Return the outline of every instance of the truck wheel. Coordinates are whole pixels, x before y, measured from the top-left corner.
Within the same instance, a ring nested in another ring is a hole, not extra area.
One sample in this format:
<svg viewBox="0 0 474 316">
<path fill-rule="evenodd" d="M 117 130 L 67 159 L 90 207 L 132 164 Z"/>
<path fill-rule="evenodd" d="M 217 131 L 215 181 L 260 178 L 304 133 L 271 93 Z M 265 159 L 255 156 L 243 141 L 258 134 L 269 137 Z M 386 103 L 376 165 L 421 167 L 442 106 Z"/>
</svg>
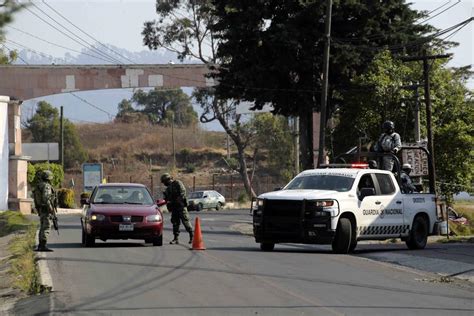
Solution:
<svg viewBox="0 0 474 316">
<path fill-rule="evenodd" d="M 95 244 L 95 237 L 84 232 L 86 231 L 82 230 L 82 235 L 83 245 L 86 247 L 93 247 Z"/>
<path fill-rule="evenodd" d="M 352 239 L 350 244 L 349 251 L 349 252 L 353 252 L 357 246 L 357 241 L 356 239 Z"/>
<path fill-rule="evenodd" d="M 332 249 L 334 253 L 343 254 L 348 254 L 351 245 L 352 229 L 351 221 L 347 218 L 341 218 L 338 223 L 336 231 L 336 235 L 332 243 Z"/>
<path fill-rule="evenodd" d="M 273 251 L 275 246 L 275 244 L 273 243 L 260 243 L 260 249 L 263 251 Z"/>
<path fill-rule="evenodd" d="M 222 205 L 219 201 L 216 206 L 216 211 L 219 211 L 222 207 Z"/>
<path fill-rule="evenodd" d="M 200 212 L 203 208 L 203 206 L 200 202 L 198 205 L 197 203 L 196 210 L 198 212 Z"/>
<path fill-rule="evenodd" d="M 426 219 L 422 216 L 417 216 L 414 220 L 413 225 L 410 231 L 409 236 L 406 242 L 407 247 L 412 250 L 419 249 L 424 249 L 426 245 L 427 241 L 428 233 L 428 225 Z"/>
<path fill-rule="evenodd" d="M 163 235 L 158 236 L 160 237 L 156 237 L 152 239 L 153 246 L 162 246 L 163 244 Z"/>
</svg>

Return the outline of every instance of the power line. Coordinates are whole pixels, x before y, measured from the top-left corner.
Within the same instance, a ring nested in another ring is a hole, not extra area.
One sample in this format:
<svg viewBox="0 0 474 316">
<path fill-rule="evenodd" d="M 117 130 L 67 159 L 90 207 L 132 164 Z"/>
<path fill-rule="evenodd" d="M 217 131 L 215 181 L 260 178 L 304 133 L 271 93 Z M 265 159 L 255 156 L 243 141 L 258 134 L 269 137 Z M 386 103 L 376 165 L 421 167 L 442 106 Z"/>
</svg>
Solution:
<svg viewBox="0 0 474 316">
<path fill-rule="evenodd" d="M 51 42 L 40 37 L 25 31 L 21 30 L 10 25 L 5 26 L 9 28 L 10 28 L 22 33 L 30 36 L 37 39 L 47 43 L 55 46 L 61 48 L 71 51 L 81 54 L 87 55 L 94 58 L 107 62 L 111 62 L 110 61 L 96 56 L 88 53 L 87 52 L 83 52 L 58 44 Z"/>
<path fill-rule="evenodd" d="M 79 96 L 72 92 L 68 92 L 72 95 L 78 99 L 89 105 L 98 110 L 108 115 L 111 120 L 114 115 L 109 112 L 102 109 L 96 105 L 91 103 L 88 101 Z"/>
<path fill-rule="evenodd" d="M 457 2 L 444 10 L 435 15 L 430 17 L 425 20 L 418 22 L 417 24 L 425 23 L 430 20 L 440 15 L 457 5 L 461 2 L 461 0 L 457 0 L 459 1 Z"/>
<path fill-rule="evenodd" d="M 111 48 L 106 46 L 106 45 L 99 41 L 88 33 L 86 32 L 71 21 L 50 5 L 44 0 L 42 2 L 53 11 L 81 32 L 99 44 L 117 55 L 122 58 L 131 61 L 133 64 L 133 60 L 132 60 L 125 56 L 119 53 Z"/>
<path fill-rule="evenodd" d="M 28 65 L 28 62 L 25 60 L 19 55 L 16 56 L 27 65 Z M 3 43 L 3 45 L 2 43 L 3 47 L 11 52 L 15 51 L 11 49 Z"/>
<path fill-rule="evenodd" d="M 26 6 L 25 5 L 25 9 L 29 11 L 30 13 L 34 15 L 39 19 L 53 28 L 59 32 L 77 43 L 83 47 L 90 49 L 92 48 L 92 51 L 97 51 L 99 52 L 94 52 L 97 54 L 103 57 L 108 59 L 111 64 L 112 62 L 112 64 L 116 62 L 116 60 L 107 55 L 100 51 L 99 51 L 86 42 L 90 47 L 87 46 L 80 42 L 76 39 L 72 37 L 68 34 L 61 30 L 57 27 L 44 19 Z M 36 7 L 37 7 L 32 1 L 31 3 Z M 62 26 L 61 24 L 55 21 L 57 23 Z M 72 32 L 71 33 L 74 35 Z"/>
</svg>

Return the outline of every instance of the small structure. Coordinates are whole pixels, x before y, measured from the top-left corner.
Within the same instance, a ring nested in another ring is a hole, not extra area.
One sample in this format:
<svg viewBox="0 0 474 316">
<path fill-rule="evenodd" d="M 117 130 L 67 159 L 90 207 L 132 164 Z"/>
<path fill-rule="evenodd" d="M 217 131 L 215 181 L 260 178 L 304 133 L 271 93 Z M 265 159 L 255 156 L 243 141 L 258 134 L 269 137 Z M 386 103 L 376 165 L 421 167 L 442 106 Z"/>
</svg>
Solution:
<svg viewBox="0 0 474 316">
<path fill-rule="evenodd" d="M 32 199 L 28 198 L 27 169 L 27 163 L 30 157 L 24 156 L 22 154 L 21 123 L 21 101 L 11 100 L 6 96 L 0 96 L 0 169 L 0 209 L 4 210 L 6 209 L 17 210 L 24 214 L 31 214 L 32 204 Z"/>
</svg>

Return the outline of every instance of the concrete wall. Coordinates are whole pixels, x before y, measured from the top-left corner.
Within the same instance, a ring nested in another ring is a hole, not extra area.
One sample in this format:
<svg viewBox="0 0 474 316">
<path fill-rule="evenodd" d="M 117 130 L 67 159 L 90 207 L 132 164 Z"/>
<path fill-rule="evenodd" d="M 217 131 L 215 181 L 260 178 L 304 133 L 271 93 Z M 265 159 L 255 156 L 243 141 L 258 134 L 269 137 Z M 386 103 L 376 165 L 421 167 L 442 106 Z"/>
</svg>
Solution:
<svg viewBox="0 0 474 316">
<path fill-rule="evenodd" d="M 9 97 L 4 96 L 0 96 L 0 210 L 6 210 L 8 206 L 8 183 L 9 175 L 8 168 L 9 164 L 8 135 L 8 107 Z"/>
</svg>

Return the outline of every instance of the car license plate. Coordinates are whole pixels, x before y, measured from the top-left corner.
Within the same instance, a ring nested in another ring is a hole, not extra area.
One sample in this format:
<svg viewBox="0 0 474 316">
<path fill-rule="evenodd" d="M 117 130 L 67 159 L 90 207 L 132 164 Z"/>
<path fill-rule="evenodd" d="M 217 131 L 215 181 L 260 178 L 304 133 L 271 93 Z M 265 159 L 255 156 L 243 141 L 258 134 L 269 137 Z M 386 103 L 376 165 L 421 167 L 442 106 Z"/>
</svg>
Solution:
<svg viewBox="0 0 474 316">
<path fill-rule="evenodd" d="M 131 224 L 119 224 L 119 231 L 132 231 L 134 230 L 134 226 Z"/>
</svg>

